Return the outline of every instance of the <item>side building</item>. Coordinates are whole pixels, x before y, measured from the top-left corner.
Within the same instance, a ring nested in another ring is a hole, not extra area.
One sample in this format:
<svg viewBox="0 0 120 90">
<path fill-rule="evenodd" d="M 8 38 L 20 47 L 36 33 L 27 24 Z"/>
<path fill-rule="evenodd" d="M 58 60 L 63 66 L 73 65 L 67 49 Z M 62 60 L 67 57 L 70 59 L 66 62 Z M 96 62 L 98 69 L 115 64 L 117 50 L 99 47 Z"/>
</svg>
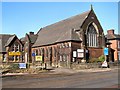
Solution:
<svg viewBox="0 0 120 90">
<path fill-rule="evenodd" d="M 113 56 L 112 61 L 120 61 L 120 35 L 119 34 L 115 34 L 114 31 L 114 29 L 109 30 L 107 32 L 106 39 L 111 43 L 110 47 L 114 50 L 114 52 Z"/>
<path fill-rule="evenodd" d="M 93 8 L 91 6 L 91 10 L 88 11 L 83 13 L 69 18 L 56 23 L 42 28 L 38 31 L 38 37 L 36 41 L 32 47 L 32 54 L 33 54 L 32 58 L 33 62 L 37 62 L 39 57 L 41 63 L 46 63 L 46 65 L 53 66 L 63 66 L 70 67 L 71 63 L 78 63 L 85 62 L 92 58 L 97 58 L 103 55 L 103 49 L 105 45 L 105 39 L 103 30 L 95 13 L 94 12 Z"/>
<path fill-rule="evenodd" d="M 8 62 L 6 63 L 13 62 L 24 62 L 24 52 L 23 54 L 24 50 L 23 52 L 23 46 L 21 42 L 16 35 L 1 34 L 0 35 L 0 50 L 1 62 Z"/>
<path fill-rule="evenodd" d="M 20 39 L 23 45 L 24 49 L 24 57 L 25 63 L 32 63 L 32 53 L 31 48 L 32 50 L 32 45 L 34 44 L 36 40 L 38 35 L 36 34 L 33 33 L 35 32 L 29 32 L 29 34 L 26 33 L 25 37 L 24 37 Z"/>
</svg>

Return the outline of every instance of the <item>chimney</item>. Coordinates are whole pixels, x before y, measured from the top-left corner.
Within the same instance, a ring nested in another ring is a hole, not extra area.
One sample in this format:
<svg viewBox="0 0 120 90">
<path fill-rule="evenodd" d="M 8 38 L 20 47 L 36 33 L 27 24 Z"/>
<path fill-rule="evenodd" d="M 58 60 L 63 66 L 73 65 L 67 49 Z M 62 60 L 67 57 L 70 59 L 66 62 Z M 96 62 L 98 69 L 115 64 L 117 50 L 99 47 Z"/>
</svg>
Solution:
<svg viewBox="0 0 120 90">
<path fill-rule="evenodd" d="M 29 35 L 34 35 L 34 32 L 29 32 Z"/>
<path fill-rule="evenodd" d="M 107 33 L 107 34 L 112 35 L 114 34 L 114 29 L 110 29 L 112 30 L 108 30 Z"/>
</svg>

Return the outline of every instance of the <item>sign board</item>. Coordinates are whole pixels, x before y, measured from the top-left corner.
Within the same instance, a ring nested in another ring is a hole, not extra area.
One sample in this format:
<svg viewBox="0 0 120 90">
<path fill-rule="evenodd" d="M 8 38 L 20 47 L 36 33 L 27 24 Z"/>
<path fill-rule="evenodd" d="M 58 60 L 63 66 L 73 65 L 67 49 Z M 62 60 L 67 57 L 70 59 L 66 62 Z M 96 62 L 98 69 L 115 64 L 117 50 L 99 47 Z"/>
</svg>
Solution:
<svg viewBox="0 0 120 90">
<path fill-rule="evenodd" d="M 42 61 L 42 56 L 36 56 L 35 59 L 37 61 Z"/>
<path fill-rule="evenodd" d="M 26 68 L 26 63 L 19 63 L 19 68 Z"/>
<path fill-rule="evenodd" d="M 0 54 L 0 58 L 2 61 L 3 57 L 2 54 Z"/>
<path fill-rule="evenodd" d="M 77 54 L 78 58 L 83 58 L 84 57 L 84 53 L 82 53 L 78 52 L 78 56 Z"/>
<path fill-rule="evenodd" d="M 75 51 L 73 51 L 73 57 L 77 57 L 77 52 Z"/>
<path fill-rule="evenodd" d="M 32 56 L 35 56 L 35 53 L 32 53 Z"/>
<path fill-rule="evenodd" d="M 104 55 L 108 55 L 108 48 L 104 48 Z"/>
<path fill-rule="evenodd" d="M 10 57 L 11 56 L 16 56 L 14 55 L 20 56 L 21 54 L 21 52 L 9 52 Z"/>
<path fill-rule="evenodd" d="M 77 52 L 84 52 L 84 49 L 77 49 Z"/>
</svg>

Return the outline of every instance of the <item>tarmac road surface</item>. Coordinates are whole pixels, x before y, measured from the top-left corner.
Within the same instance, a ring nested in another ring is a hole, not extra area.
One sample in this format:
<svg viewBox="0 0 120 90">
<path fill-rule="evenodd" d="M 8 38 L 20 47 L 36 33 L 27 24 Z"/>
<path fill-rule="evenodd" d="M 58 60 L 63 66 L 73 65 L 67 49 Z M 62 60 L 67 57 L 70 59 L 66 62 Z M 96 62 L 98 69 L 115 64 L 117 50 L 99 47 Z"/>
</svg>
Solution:
<svg viewBox="0 0 120 90">
<path fill-rule="evenodd" d="M 28 75 L 20 76 L 6 77 L 2 78 L 3 82 L 2 83 L 2 88 L 118 88 L 118 69 L 115 69 L 115 70 L 100 72 L 86 72 L 70 73 L 55 74 L 47 73 L 43 73 L 35 75 Z"/>
</svg>

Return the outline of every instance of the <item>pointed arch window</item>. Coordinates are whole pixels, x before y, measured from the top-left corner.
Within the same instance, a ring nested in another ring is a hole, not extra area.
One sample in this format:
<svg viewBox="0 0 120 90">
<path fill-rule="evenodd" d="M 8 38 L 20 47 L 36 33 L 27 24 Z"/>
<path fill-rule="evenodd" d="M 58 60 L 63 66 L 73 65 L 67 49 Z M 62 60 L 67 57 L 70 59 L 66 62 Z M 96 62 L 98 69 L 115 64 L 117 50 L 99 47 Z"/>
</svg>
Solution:
<svg viewBox="0 0 120 90">
<path fill-rule="evenodd" d="M 88 28 L 87 33 L 87 46 L 90 47 L 97 47 L 98 45 L 97 31 L 93 25 L 92 23 L 91 23 Z"/>
</svg>

